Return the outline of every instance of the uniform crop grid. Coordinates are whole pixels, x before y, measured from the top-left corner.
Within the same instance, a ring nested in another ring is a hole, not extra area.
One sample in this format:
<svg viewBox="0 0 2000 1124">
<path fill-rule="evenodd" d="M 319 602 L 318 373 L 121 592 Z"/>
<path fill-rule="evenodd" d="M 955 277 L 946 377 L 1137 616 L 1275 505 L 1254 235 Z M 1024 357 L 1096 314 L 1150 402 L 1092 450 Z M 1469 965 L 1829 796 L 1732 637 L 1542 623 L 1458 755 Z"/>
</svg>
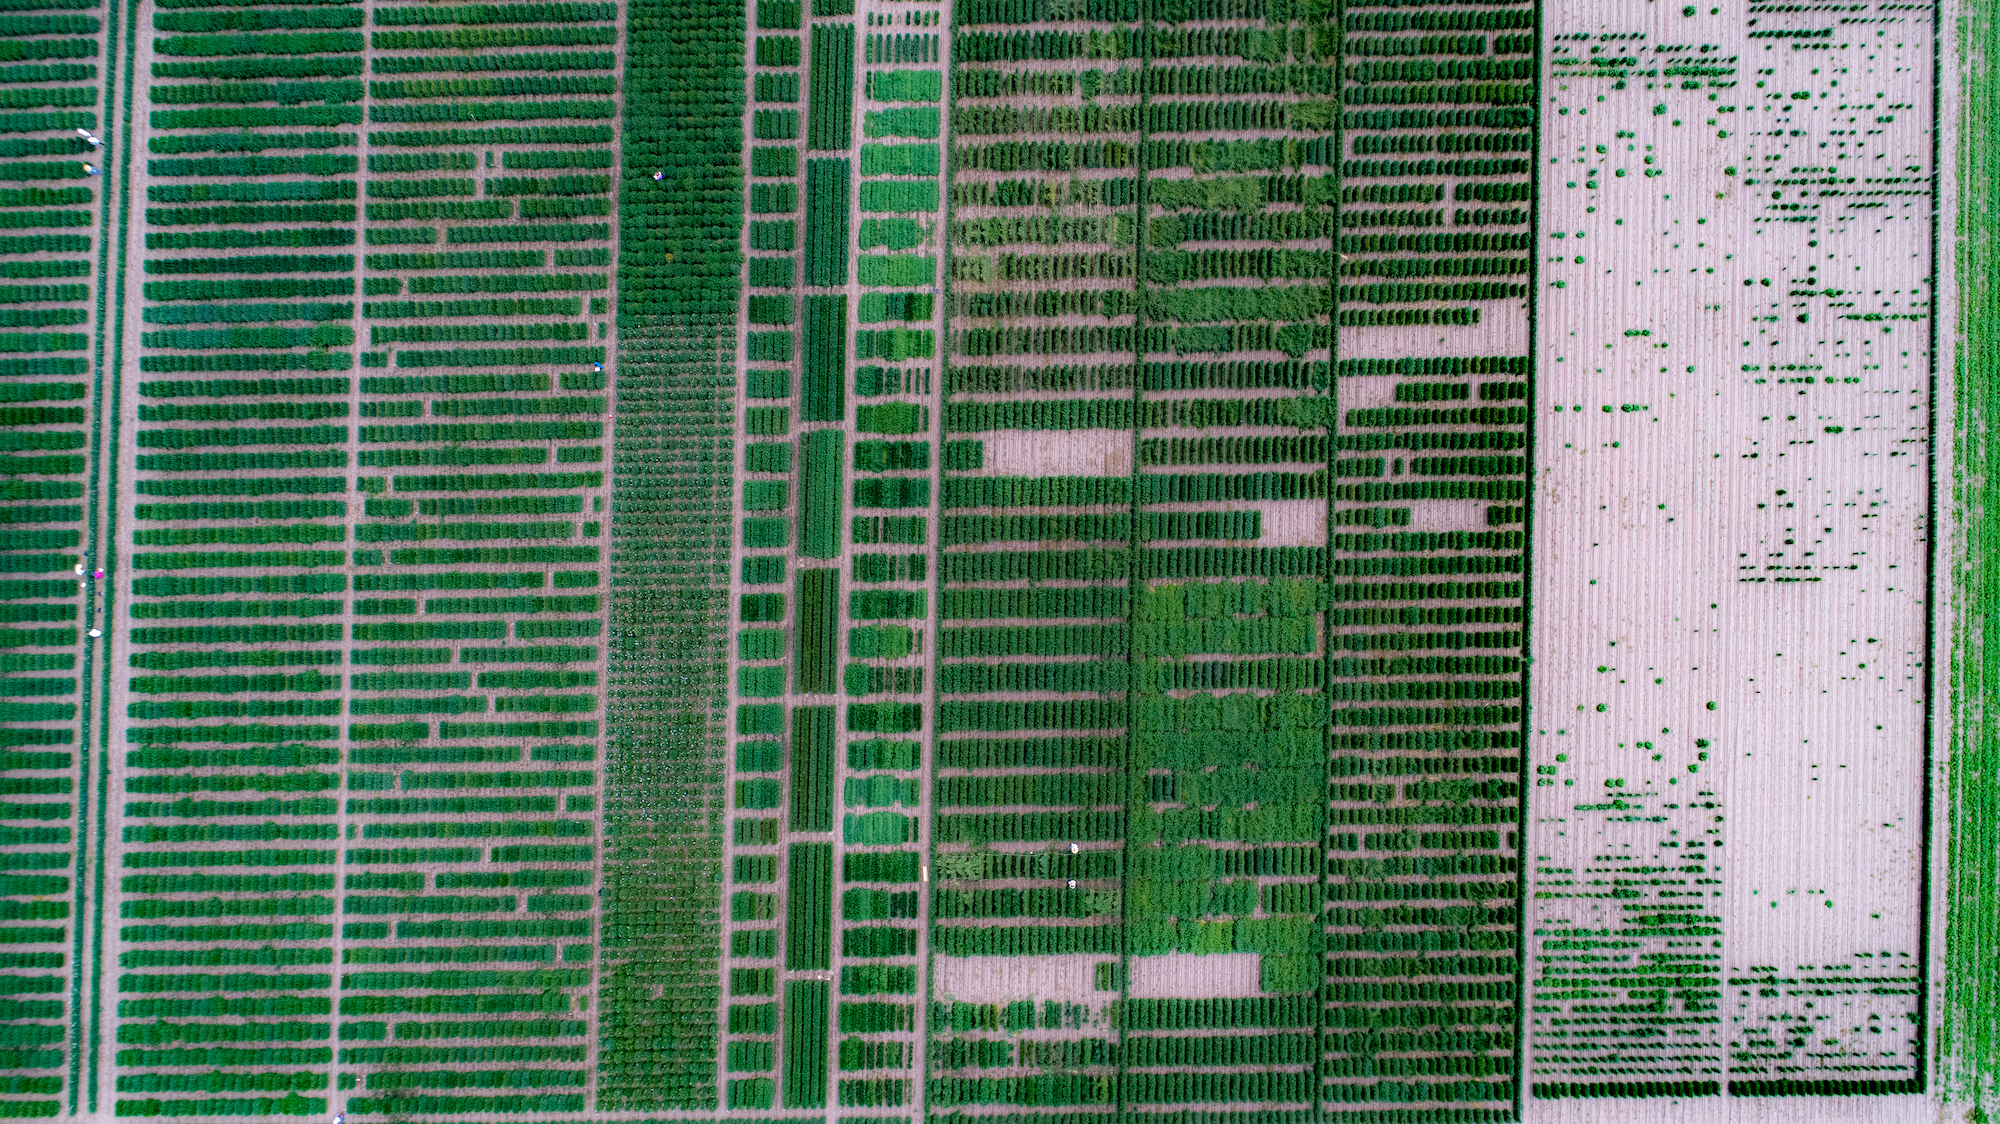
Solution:
<svg viewBox="0 0 2000 1124">
<path fill-rule="evenodd" d="M 340 899 L 339 847 L 350 625 L 353 436 L 355 248 L 361 193 L 355 129 L 363 123 L 364 12 L 351 6 L 258 19 L 203 8 L 159 12 L 150 28 L 153 52 L 146 210 L 134 485 L 143 497 L 130 511 L 131 588 L 126 720 L 123 781 L 110 795 L 123 821 L 121 873 L 110 883 L 121 925 L 119 1018 L 155 1020 L 156 1034 L 119 1033 L 113 1089 L 116 1113 L 313 1111 L 331 1096 Z M 252 122 L 292 128 L 268 141 L 237 141 Z M 195 1020 L 246 1015 L 236 1026 Z"/>
<path fill-rule="evenodd" d="M 202 1063 L 203 1023 L 119 1054 L 120 1114 L 323 1111 L 330 1098 L 349 1113 L 583 1111 L 592 1082 L 580 1015 L 594 998 L 604 634 L 603 540 L 611 142 L 620 15 L 612 4 L 557 4 L 511 8 L 330 7 L 245 14 L 189 7 L 155 15 L 153 79 L 151 90 L 146 282 L 141 387 L 132 620 L 135 670 L 197 669 L 194 674 L 131 674 L 125 817 L 146 828 L 130 844 L 259 838 L 234 817 L 270 816 L 283 838 L 328 841 L 278 874 L 213 874 L 195 853 L 127 851 L 128 867 L 151 855 L 196 871 L 124 876 L 121 899 L 134 966 L 320 964 L 318 973 L 132 973 L 120 980 L 123 1017 L 249 1015 L 263 1019 L 230 1040 L 307 1041 L 258 1061 L 250 1050 L 209 1050 L 207 1075 L 171 1068 Z M 278 941 L 275 961 L 225 943 L 204 960 L 175 942 Z M 467 840 L 460 846 L 365 845 L 340 856 L 344 841 Z M 204 997 L 214 990 L 302 992 L 282 1001 Z M 274 1063 L 315 1069 L 238 1073 L 228 1067 Z M 298 131 L 246 135 L 249 123 Z"/>
<path fill-rule="evenodd" d="M 91 475 L 105 470 L 90 435 L 104 428 L 102 390 L 90 378 L 106 296 L 98 282 L 108 247 L 100 220 L 109 210 L 96 155 L 73 130 L 96 134 L 107 88 L 101 67 L 108 37 L 101 13 L 39 2 L 8 12 L 8 50 L 21 64 L 0 69 L 0 246 L 0 352 L 0 421 L 5 423 L 5 528 L 0 537 L 0 607 L 8 646 L 0 656 L 0 783 L 8 794 L 0 836 L 10 851 L 0 921 L 9 984 L 20 996 L 4 1011 L 0 1113 L 18 1117 L 53 1116 L 86 1103 L 93 1082 L 83 1075 L 91 1048 L 70 1032 L 92 1003 L 78 924 L 88 900 L 83 873 L 89 800 L 102 799 L 77 761 L 103 711 L 86 682 L 96 670 L 87 630 L 102 624 L 94 612 L 97 510 L 86 494 Z"/>
</svg>

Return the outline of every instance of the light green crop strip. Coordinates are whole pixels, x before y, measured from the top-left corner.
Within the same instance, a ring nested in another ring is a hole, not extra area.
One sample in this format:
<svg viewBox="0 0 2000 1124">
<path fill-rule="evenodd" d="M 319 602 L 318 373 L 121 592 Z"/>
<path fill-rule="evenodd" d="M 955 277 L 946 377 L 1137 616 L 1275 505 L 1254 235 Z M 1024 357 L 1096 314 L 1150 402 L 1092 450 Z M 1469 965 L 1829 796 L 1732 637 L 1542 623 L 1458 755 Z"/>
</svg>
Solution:
<svg viewBox="0 0 2000 1124">
<path fill-rule="evenodd" d="M 1942 560 L 1956 585 L 1947 638 L 1949 710 L 1935 717 L 1950 723 L 1948 770 L 1942 787 L 1947 806 L 1945 967 L 1937 1037 L 1941 1051 L 1941 1091 L 1955 1119 L 1985 1120 L 2000 1093 L 2000 981 L 1991 968 L 2000 952 L 2000 924 L 1996 924 L 1996 846 L 2000 846 L 2000 809 L 1993 800 L 1993 784 L 2000 771 L 2000 710 L 1986 701 L 2000 685 L 2000 638 L 1991 635 L 2000 612 L 2000 444 L 1990 431 L 2000 416 L 1993 395 L 2000 368 L 2000 206 L 1993 185 L 2000 172 L 2000 20 L 1991 4 L 1965 3 L 1958 10 L 1956 65 L 1963 85 L 1963 103 L 1940 115 L 1940 129 L 1949 121 L 1960 195 L 1949 214 L 1958 289 L 1952 345 L 1954 472 L 1940 531 L 1952 545 Z"/>
</svg>

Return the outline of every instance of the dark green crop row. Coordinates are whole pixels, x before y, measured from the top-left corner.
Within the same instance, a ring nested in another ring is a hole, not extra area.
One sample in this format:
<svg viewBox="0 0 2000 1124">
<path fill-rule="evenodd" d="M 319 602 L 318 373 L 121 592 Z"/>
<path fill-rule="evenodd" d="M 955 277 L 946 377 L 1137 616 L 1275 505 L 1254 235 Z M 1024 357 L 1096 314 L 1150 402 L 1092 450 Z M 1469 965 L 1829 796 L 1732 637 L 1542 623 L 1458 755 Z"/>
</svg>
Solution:
<svg viewBox="0 0 2000 1124">
<path fill-rule="evenodd" d="M 614 69 L 617 64 L 616 55 L 610 52 L 559 52 L 543 53 L 466 55 L 377 56 L 371 69 L 377 74 L 448 72 L 472 72 L 502 70 L 565 70 Z"/>
<path fill-rule="evenodd" d="M 375 26 L 420 26 L 442 24 L 477 25 L 499 23 L 539 24 L 614 21 L 618 18 L 618 5 L 609 3 L 530 3 L 526 4 L 485 4 L 412 8 L 386 8 L 376 12 Z"/>
<path fill-rule="evenodd" d="M 618 43 L 618 29 L 614 26 L 593 26 L 589 27 L 532 27 L 514 28 L 464 27 L 433 31 L 379 31 L 370 33 L 370 43 L 377 50 L 478 51 L 499 48 L 549 46 L 608 46 Z M 418 12 L 426 9 L 411 8 L 402 10 Z M 349 49 L 359 50 L 358 35 L 355 47 Z"/>
<path fill-rule="evenodd" d="M 154 30 L 166 32 L 260 31 L 303 28 L 349 28 L 362 26 L 363 13 L 347 6 L 330 6 L 320 8 L 290 8 L 230 11 L 165 11 L 154 14 Z"/>
<path fill-rule="evenodd" d="M 221 57 L 182 62 L 155 61 L 151 68 L 153 78 L 159 79 L 180 78 L 244 80 L 270 78 L 350 78 L 362 74 L 362 59 L 354 55 L 308 56 Z"/>
</svg>

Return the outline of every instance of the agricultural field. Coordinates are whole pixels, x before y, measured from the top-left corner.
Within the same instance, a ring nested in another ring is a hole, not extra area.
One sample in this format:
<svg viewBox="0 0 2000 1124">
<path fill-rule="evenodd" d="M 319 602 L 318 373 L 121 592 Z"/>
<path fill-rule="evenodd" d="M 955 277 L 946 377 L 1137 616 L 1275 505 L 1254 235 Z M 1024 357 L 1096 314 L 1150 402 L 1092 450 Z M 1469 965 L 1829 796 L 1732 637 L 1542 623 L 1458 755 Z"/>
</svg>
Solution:
<svg viewBox="0 0 2000 1124">
<path fill-rule="evenodd" d="M 8 0 L 0 26 L 0 994 L 0 1119 L 836 1120 L 844 1124 L 1500 1124 L 1621 1106 L 1749 1120 L 1768 1097 L 1925 1097 L 1928 860 L 1885 845 L 1884 871 L 1809 891 L 1889 922 L 1852 948 L 1817 936 L 1828 922 L 1724 886 L 1719 807 L 1773 808 L 1800 785 L 1709 779 L 1741 686 L 1664 686 L 1679 661 L 1751 659 L 1672 613 L 1805 621 L 1795 654 L 1866 624 L 1924 667 L 1920 500 L 1936 430 L 1875 424 L 1914 365 L 1937 258 L 1875 251 L 1931 206 L 1930 16 L 1885 16 L 1876 43 L 1812 13 L 1479 0 L 159 0 Z M 1784 455 L 1901 521 L 1843 564 L 1774 548 Z M 1838 161 L 1775 172 L 1781 148 L 1892 149 L 1901 168 L 1837 223 L 1787 184 L 1839 198 Z M 1859 723 L 1802 687 L 1791 662 L 1758 713 L 1828 740 Z M 1855 775 L 1930 736 L 1904 685 L 1853 687 L 1889 717 Z M 1810 113 L 1838 75 L 1883 87 L 1873 138 Z M 1865 344 L 1785 337 L 1771 276 L 1807 272 L 1784 323 L 1868 321 Z M 1884 817 L 1929 824 L 1928 783 L 1869 771 Z M 1820 582 L 1847 600 L 1782 611 L 1746 598 Z M 1883 277 L 1882 310 L 1855 308 L 1843 254 Z M 1823 1002 L 1869 1027 L 1792 1039 Z M 1737 524 L 1700 513 L 1756 491 Z"/>
</svg>

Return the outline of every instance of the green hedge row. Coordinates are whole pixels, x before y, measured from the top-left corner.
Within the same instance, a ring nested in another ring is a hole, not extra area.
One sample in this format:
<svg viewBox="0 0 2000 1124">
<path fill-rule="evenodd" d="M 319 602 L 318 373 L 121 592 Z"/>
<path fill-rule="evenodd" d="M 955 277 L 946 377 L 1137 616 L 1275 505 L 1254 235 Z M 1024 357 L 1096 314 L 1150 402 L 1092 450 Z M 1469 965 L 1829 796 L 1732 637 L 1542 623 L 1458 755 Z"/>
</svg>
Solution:
<svg viewBox="0 0 2000 1124">
<path fill-rule="evenodd" d="M 751 184 L 749 208 L 751 214 L 790 214 L 798 209 L 796 185 L 788 183 Z"/>
<path fill-rule="evenodd" d="M 0 68 L 0 83 L 58 83 L 92 81 L 98 77 L 96 66 L 84 64 L 59 64 L 28 65 Z M 73 152 L 75 148 L 66 146 L 68 151 Z"/>
<path fill-rule="evenodd" d="M 0 16 L 0 36 L 31 36 L 73 34 L 91 35 L 101 31 L 101 22 L 97 17 L 85 15 L 25 15 L 9 14 Z"/>
<path fill-rule="evenodd" d="M 40 227 L 72 227 L 89 225 L 89 221 L 79 221 L 78 215 L 88 216 L 88 212 L 76 211 L 36 211 L 32 212 L 0 212 L 0 228 L 21 229 Z"/>
<path fill-rule="evenodd" d="M 306 353 L 255 352 L 199 355 L 146 355 L 141 357 L 140 370 L 147 372 L 343 370 L 351 366 L 352 356 L 345 353 L 310 352 Z"/>
<path fill-rule="evenodd" d="M 617 103 L 609 100 L 597 101 L 544 101 L 385 105 L 370 104 L 368 118 L 371 123 L 479 122 L 505 120 L 546 120 L 607 118 L 617 116 Z"/>
<path fill-rule="evenodd" d="M 995 542 L 1089 541 L 1094 540 L 1124 541 L 1131 537 L 1131 516 L 1126 513 L 999 516 L 949 516 L 943 522 L 941 544 L 947 546 Z"/>
<path fill-rule="evenodd" d="M 370 43 L 377 50 L 477 51 L 502 48 L 548 46 L 609 46 L 618 43 L 618 28 L 611 26 L 590 27 L 529 27 L 513 28 L 465 27 L 432 31 L 378 31 L 369 33 Z M 405 9 L 415 13 L 428 9 Z M 348 50 L 359 50 L 358 42 Z"/>
<path fill-rule="evenodd" d="M 778 29 L 797 29 L 800 25 L 802 5 L 799 0 L 758 0 L 756 26 L 761 30 Z"/>
<path fill-rule="evenodd" d="M 528 126 L 494 128 L 380 132 L 370 132 L 369 137 L 371 145 L 427 148 L 525 144 L 600 145 L 612 142 L 611 126 Z"/>
<path fill-rule="evenodd" d="M 1021 805 L 1055 807 L 1090 806 L 1125 803 L 1123 773 L 1061 775 L 1043 774 L 974 777 L 960 776 L 941 777 L 935 781 L 934 799 L 941 806 L 994 806 Z M 1080 665 L 1012 665 L 1038 667 L 1074 667 Z M 1094 690 L 1098 688 L 1065 688 L 1059 690 Z M 979 916 L 983 914 L 965 913 L 956 916 Z M 957 688 L 942 687 L 946 692 Z M 1109 689 L 1123 690 L 1123 685 Z"/>
<path fill-rule="evenodd" d="M 11 40 L 0 42 L 0 61 L 8 61 L 57 58 L 96 58 L 99 52 L 99 45 L 92 39 L 34 39 L 30 40 Z M 51 115 L 52 116 L 74 116 L 94 118 L 93 114 Z M 89 122 L 80 127 L 91 127 Z"/>
<path fill-rule="evenodd" d="M 589 324 L 536 323 L 526 324 L 488 324 L 454 325 L 420 324 L 410 325 L 370 326 L 370 346 L 400 342 L 581 341 L 589 338 Z M 423 408 L 417 403 L 373 403 L 363 405 L 363 416 L 420 416 Z"/>
<path fill-rule="evenodd" d="M 917 882 L 919 875 L 919 856 L 914 852 L 848 852 L 843 855 L 842 877 L 844 881 L 907 883 Z"/>
<path fill-rule="evenodd" d="M 148 142 L 149 151 L 159 154 L 177 154 L 218 151 L 260 152 L 273 148 L 331 148 L 352 146 L 357 140 L 356 134 L 322 133 L 270 133 L 266 134 L 226 133 L 153 137 Z"/>
<path fill-rule="evenodd" d="M 0 385 L 0 402 L 69 401 L 86 397 L 82 385 L 77 383 L 31 383 Z"/>
<path fill-rule="evenodd" d="M 571 291 L 600 291 L 607 287 L 606 274 L 563 274 L 442 276 L 411 278 L 409 282 L 411 294 L 492 293 Z"/>
<path fill-rule="evenodd" d="M 575 316 L 581 313 L 581 299 L 572 297 L 547 299 L 519 298 L 502 298 L 461 301 L 392 301 L 363 303 L 363 315 L 371 319 L 405 319 L 451 317 L 495 317 L 540 315 Z M 531 389 L 510 386 L 505 389 Z M 532 389 L 547 389 L 545 384 Z M 547 376 L 532 376 L 543 379 Z"/>
<path fill-rule="evenodd" d="M 355 233 L 350 229 L 307 228 L 268 230 L 224 230 L 151 232 L 146 235 L 146 248 L 151 249 L 216 249 L 262 247 L 311 247 L 352 245 Z"/>
<path fill-rule="evenodd" d="M 0 352 L 49 352 L 78 350 L 86 346 L 82 341 L 85 337 L 74 333 L 0 333 Z M 31 447 L 49 447 L 39 445 Z M 23 439 L 17 436 L 16 441 Z"/>
<path fill-rule="evenodd" d="M 612 21 L 618 18 L 618 5 L 607 3 L 533 3 L 529 4 L 485 4 L 384 9 L 375 13 L 376 26 L 417 26 L 447 24 L 477 25 L 499 23 L 518 23 L 531 24 Z"/>
<path fill-rule="evenodd" d="M 528 219 L 591 217 L 602 217 L 610 215 L 610 199 L 601 197 L 590 199 L 558 199 L 526 198 L 521 201 L 521 218 Z M 580 240 L 604 236 L 586 233 Z M 450 241 L 460 241 L 465 239 L 453 236 Z M 535 235 L 529 234 L 525 240 L 534 240 Z"/>
<path fill-rule="evenodd" d="M 543 267 L 547 262 L 547 252 L 540 250 L 502 250 L 498 251 L 471 251 L 436 253 L 373 253 L 366 255 L 365 263 L 369 269 L 387 271 L 428 270 L 455 268 L 478 269 L 533 269 Z"/>
<path fill-rule="evenodd" d="M 345 1104 L 346 1110 L 357 1113 L 431 1114 L 498 1113 L 575 1113 L 584 1110 L 585 1095 L 548 1093 L 539 1095 L 499 1096 L 445 1095 L 371 1096 L 354 1097 Z M 467 1023 L 451 1025 L 464 1028 L 449 1036 L 480 1037 L 513 1033 L 516 1024 L 503 1022 L 495 1024 Z M 425 1024 L 397 1023 L 397 1037 L 415 1037 L 404 1030 L 427 1029 Z M 490 1024 L 496 1029 L 481 1031 L 475 1028 Z"/>
<path fill-rule="evenodd" d="M 86 252 L 91 246 L 89 235 L 40 234 L 23 236 L 0 236 L 0 254 L 14 254 L 44 252 L 64 253 Z"/>
<path fill-rule="evenodd" d="M 369 158 L 369 172 L 376 173 L 417 172 L 444 170 L 468 171 L 476 167 L 472 153 L 460 152 L 429 152 L 425 153 L 399 153 L 371 154 Z"/>
<path fill-rule="evenodd" d="M 279 519 L 344 517 L 346 505 L 341 501 L 316 501 L 290 500 L 253 503 L 139 504 L 136 518 L 143 520 L 255 519 Z M 290 577 L 271 579 L 283 583 L 308 584 L 318 581 L 317 576 L 301 583 Z"/>
<path fill-rule="evenodd" d="M 548 96 L 617 93 L 617 79 L 606 76 L 542 77 L 446 78 L 370 82 L 368 89 L 370 98 L 420 98 Z"/>
<path fill-rule="evenodd" d="M 9 327 L 37 327 L 81 324 L 87 321 L 87 314 L 84 309 L 72 308 L 51 309 L 0 309 L 0 324 Z M 85 274 L 72 271 L 58 271 L 53 269 L 39 275 L 44 276 L 76 276 Z M 69 265 L 73 263 L 6 263 L 22 265 Z M 37 275 L 23 269 L 18 275 Z M 0 268 L 0 276 L 9 275 L 9 271 Z"/>
<path fill-rule="evenodd" d="M 210 207 L 147 208 L 147 222 L 156 225 L 254 224 L 276 222 L 311 222 L 352 223 L 357 215 L 354 205 L 294 203 L 282 206 L 261 206 L 245 205 Z M 50 225 L 43 221 L 34 225 Z"/>
<path fill-rule="evenodd" d="M 1023 842 L 1069 840 L 1082 841 L 1102 841 L 1120 838 L 1126 833 L 1125 816 L 1122 812 L 1079 812 L 972 813 L 937 816 L 936 837 L 940 842 Z"/>
<path fill-rule="evenodd" d="M 396 491 L 444 491 L 505 490 L 539 488 L 592 488 L 601 486 L 604 478 L 601 472 L 582 473 L 500 474 L 432 476 L 399 476 L 394 478 Z"/>
<path fill-rule="evenodd" d="M 0 89 L 0 107 L 11 108 L 37 108 L 51 106 L 90 106 L 96 103 L 96 90 L 91 87 L 61 87 L 38 89 Z M 21 167 L 34 168 L 33 164 Z"/>
<path fill-rule="evenodd" d="M 964 739 L 940 741 L 937 764 L 941 767 L 985 768 L 1019 766 L 1024 767 L 1044 766 L 1048 767 L 1115 766 L 1125 763 L 1126 749 L 1123 739 L 1071 738 L 1012 738 L 1008 739 Z"/>
<path fill-rule="evenodd" d="M 841 970 L 840 991 L 841 995 L 909 995 L 915 992 L 916 965 L 871 965 L 844 965 Z"/>
<path fill-rule="evenodd" d="M 205 11 L 163 11 L 155 14 L 154 29 L 167 32 L 256 31 L 301 28 L 348 28 L 362 26 L 361 13 L 337 5 L 318 8 Z"/>
<path fill-rule="evenodd" d="M 134 582 L 134 593 L 139 596 L 210 595 L 230 593 L 317 593 L 346 591 L 346 578 L 340 574 L 300 574 L 294 575 L 218 576 L 198 578 L 166 575 L 140 578 Z M 336 652 L 331 659 L 320 658 L 329 653 L 304 653 L 308 657 L 288 662 L 320 663 L 338 662 Z M 247 658 L 245 653 L 222 653 L 221 657 L 241 663 L 258 662 Z M 133 666 L 154 666 L 134 655 Z M 168 655 L 161 653 L 145 654 L 148 661 Z M 217 653 L 203 653 L 202 657 L 217 656 Z M 286 662 L 273 653 L 272 660 Z M 176 659 L 185 654 L 173 654 Z"/>
<path fill-rule="evenodd" d="M 373 72 L 379 74 L 442 72 L 471 72 L 495 70 L 554 70 L 616 69 L 616 55 L 610 52 L 561 52 L 493 55 L 433 55 L 402 57 L 398 56 L 377 57 L 373 62 Z"/>
<path fill-rule="evenodd" d="M 476 201 L 369 202 L 366 206 L 366 217 L 371 221 L 390 222 L 416 219 L 457 221 L 510 218 L 514 216 L 514 204 L 506 200 L 480 200 Z M 445 194 L 444 181 L 431 181 L 441 185 L 427 194 Z"/>
<path fill-rule="evenodd" d="M 153 101 L 161 105 L 211 105 L 231 103 L 259 103 L 272 102 L 286 106 L 296 106 L 311 102 L 342 103 L 360 101 L 363 95 L 363 84 L 357 80 L 328 80 L 290 83 L 213 83 L 154 86 Z M 275 119 L 274 124 L 287 123 L 282 119 Z"/>
<path fill-rule="evenodd" d="M 487 195 L 586 195 L 607 193 L 612 186 L 608 175 L 567 175 L 544 178 L 520 177 L 496 177 L 486 180 Z M 795 205 L 772 208 L 781 211 L 795 210 Z"/>
<path fill-rule="evenodd" d="M 944 481 L 943 505 L 948 508 L 997 506 L 1100 505 L 1129 505 L 1132 500 L 1131 478 L 1122 477 L 951 477 Z M 1144 483 L 1151 484 L 1155 478 L 1147 476 Z"/>
<path fill-rule="evenodd" d="M 151 67 L 152 76 L 157 79 L 182 78 L 241 80 L 267 78 L 353 77 L 362 74 L 362 59 L 351 55 L 309 56 L 301 57 L 273 56 L 248 58 L 240 57 L 216 57 L 184 62 L 154 61 Z"/>
<path fill-rule="evenodd" d="M 155 177 L 193 176 L 242 178 L 293 175 L 339 175 L 356 173 L 359 159 L 352 155 L 311 155 L 284 157 L 218 157 L 183 159 L 152 159 L 147 162 L 147 175 Z"/>
<path fill-rule="evenodd" d="M 147 202 L 267 202 L 271 200 L 349 200 L 354 197 L 354 182 L 350 180 L 280 180 L 280 182 L 237 182 L 233 184 L 153 184 L 146 189 Z"/>
<path fill-rule="evenodd" d="M 272 55 L 303 55 L 359 53 L 364 47 L 363 35 L 353 32 L 326 31 L 289 34 L 199 34 L 156 37 L 153 42 L 154 51 L 161 55 L 206 57 L 255 54 Z M 255 19 L 268 15 L 289 16 L 295 12 L 286 9 L 283 14 L 248 11 L 237 13 L 192 13 L 188 16 Z M 349 26 L 357 26 L 361 12 L 349 9 L 335 9 L 323 14 Z M 323 13 L 296 12 L 300 16 L 308 19 Z M 162 13 L 156 19 L 185 18 Z"/>
<path fill-rule="evenodd" d="M 153 258 L 145 261 L 145 272 L 152 274 L 322 272 L 352 272 L 355 258 L 349 255 L 259 255 L 222 258 Z"/>
<path fill-rule="evenodd" d="M 455 196 L 469 197 L 475 194 L 475 184 L 471 178 L 447 178 L 412 180 L 371 180 L 368 185 L 368 198 L 373 199 L 404 199 Z M 408 214 L 380 212 L 371 207 L 369 214 L 371 220 L 382 221 L 408 217 L 417 218 L 438 218 L 479 217 L 459 214 L 428 214 L 420 211 Z M 502 212 L 490 217 L 509 217 L 510 212 Z"/>
<path fill-rule="evenodd" d="M 233 428 L 227 429 L 157 429 L 141 430 L 136 443 L 143 448 L 186 448 L 210 445 L 256 445 L 260 444 L 319 445 L 343 444 L 348 440 L 349 430 L 342 426 L 311 426 L 307 427 L 269 427 L 258 429 Z"/>
<path fill-rule="evenodd" d="M 507 169 L 609 168 L 614 166 L 613 152 L 605 151 L 554 151 L 530 152 L 510 151 L 502 154 L 501 165 Z"/>
<path fill-rule="evenodd" d="M 140 383 L 141 395 L 149 397 L 223 397 L 243 395 L 262 396 L 291 395 L 347 395 L 350 381 L 343 378 L 318 378 L 314 379 L 244 379 L 185 381 L 149 381 Z"/>
<path fill-rule="evenodd" d="M 1130 634 L 1125 626 L 1092 625 L 1088 626 L 1007 626 L 945 629 L 941 638 L 940 654 L 949 657 L 1027 655 L 1123 655 L 1130 650 Z"/>
<path fill-rule="evenodd" d="M 433 448 L 363 451 L 358 461 L 361 465 L 371 467 L 462 467 L 476 465 L 512 465 L 545 464 L 548 459 L 548 449 L 538 447 L 512 448 Z"/>
<path fill-rule="evenodd" d="M 1131 22 L 1139 19 L 1138 0 L 1088 0 L 1082 5 L 1066 3 L 1062 0 L 967 0 L 967 7 L 955 16 L 961 25 L 1002 24 L 1019 24 L 1080 19 L 1096 22 Z M 1263 0 L 1247 0 L 1222 7 L 1213 0 L 1207 0 L 1203 7 L 1216 7 L 1220 9 L 1216 14 L 1227 18 L 1263 18 L 1264 12 Z M 1179 7 L 1194 7 L 1184 1 Z"/>
<path fill-rule="evenodd" d="M 160 570 L 234 567 L 247 565 L 316 567 L 343 565 L 347 559 L 344 551 L 252 551 L 248 552 L 147 552 L 135 556 L 134 568 Z M 339 639 L 337 627 L 331 636 L 312 635 L 307 640 Z M 285 467 L 280 464 L 265 467 Z"/>
<path fill-rule="evenodd" d="M 448 366 L 503 366 L 551 364 L 578 365 L 604 361 L 604 348 L 568 348 L 454 349 L 433 351 L 406 350 L 396 353 L 396 366 L 400 368 Z M 597 434 L 579 429 L 574 433 L 563 432 L 560 436 L 552 429 L 544 439 L 593 439 Z M 440 430 L 438 438 L 410 436 L 382 439 L 405 440 L 449 439 Z M 496 436 L 464 439 L 495 440 L 531 438 L 511 438 Z"/>
<path fill-rule="evenodd" d="M 447 231 L 446 242 L 453 243 L 508 242 L 600 241 L 609 238 L 608 223 L 551 223 L 539 225 L 452 228 Z M 523 217 L 534 217 L 532 199 L 523 203 Z"/>
</svg>

